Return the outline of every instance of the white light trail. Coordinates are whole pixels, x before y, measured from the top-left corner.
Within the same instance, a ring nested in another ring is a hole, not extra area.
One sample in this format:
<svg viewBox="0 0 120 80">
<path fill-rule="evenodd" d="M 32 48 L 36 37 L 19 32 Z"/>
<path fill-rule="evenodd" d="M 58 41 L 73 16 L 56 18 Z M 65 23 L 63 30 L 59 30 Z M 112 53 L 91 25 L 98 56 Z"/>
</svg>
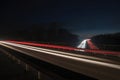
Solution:
<svg viewBox="0 0 120 80">
<path fill-rule="evenodd" d="M 1 43 L 6 44 L 13 46 L 22 48 L 35 51 L 44 53 L 53 55 L 54 57 L 54 55 L 57 56 L 71 59 L 82 62 L 91 63 L 92 64 L 104 66 L 113 68 L 118 69 L 120 69 L 120 65 L 109 63 L 97 61 L 88 59 L 81 58 L 73 56 L 67 55 L 68 53 L 64 52 L 57 51 L 51 50 L 40 48 L 29 46 L 18 44 L 8 42 L 2 41 L 0 41 Z M 58 54 L 58 53 L 62 53 L 63 54 Z M 69 54 L 70 54 L 71 53 L 69 53 Z"/>
<path fill-rule="evenodd" d="M 85 49 L 87 45 L 85 44 L 87 44 L 87 40 L 88 40 L 90 39 L 86 39 L 84 40 L 79 44 L 77 48 L 80 48 Z"/>
</svg>

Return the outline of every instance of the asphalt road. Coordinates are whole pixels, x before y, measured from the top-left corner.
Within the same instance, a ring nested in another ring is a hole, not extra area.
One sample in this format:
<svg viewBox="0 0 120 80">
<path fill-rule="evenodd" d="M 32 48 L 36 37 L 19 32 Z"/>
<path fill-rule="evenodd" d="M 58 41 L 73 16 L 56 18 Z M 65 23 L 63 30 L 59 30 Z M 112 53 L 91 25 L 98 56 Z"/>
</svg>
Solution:
<svg viewBox="0 0 120 80">
<path fill-rule="evenodd" d="M 50 63 L 64 68 L 78 73 L 82 73 L 82 74 L 86 75 L 102 80 L 118 80 L 120 79 L 119 74 L 120 76 L 120 63 L 105 59 L 92 57 L 80 55 L 72 54 L 64 52 L 63 52 L 52 50 L 40 48 L 35 47 L 31 46 L 24 45 L 12 43 L 6 43 L 5 41 L 3 45 L 2 43 L 2 45 L 12 49 L 20 52 L 27 55 Z"/>
<path fill-rule="evenodd" d="M 83 75 L 72 72 L 50 64 L 43 61 L 38 60 L 32 57 L 22 54 L 19 53 L 19 52 L 5 48 L 6 47 L 2 47 L 1 49 L 0 47 L 0 62 L 1 60 L 0 69 L 0 80 L 96 80 L 96 79 Z M 27 64 L 27 71 L 26 69 L 26 65 L 24 64 Z M 39 75 L 38 77 L 38 73 L 39 71 Z M 19 59 L 20 61 L 20 62 L 18 61 Z"/>
</svg>

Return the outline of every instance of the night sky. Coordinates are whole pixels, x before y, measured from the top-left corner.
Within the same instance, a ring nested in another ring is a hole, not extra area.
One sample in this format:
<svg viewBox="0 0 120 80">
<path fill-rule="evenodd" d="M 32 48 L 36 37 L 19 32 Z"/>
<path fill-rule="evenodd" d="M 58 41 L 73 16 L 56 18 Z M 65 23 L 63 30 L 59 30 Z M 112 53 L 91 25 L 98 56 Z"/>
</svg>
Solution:
<svg viewBox="0 0 120 80">
<path fill-rule="evenodd" d="M 43 23 L 56 22 L 64 23 L 66 25 L 62 26 L 64 27 L 76 34 L 77 34 L 82 37 L 87 36 L 89 36 L 99 34 L 109 33 L 120 32 L 120 2 L 118 2 L 115 0 L 75 0 L 5 0 L 0 2 L 0 24 L 27 24 L 27 25 Z M 17 27 L 14 28 L 17 29 Z M 7 29 L 9 29 L 8 27 Z"/>
</svg>

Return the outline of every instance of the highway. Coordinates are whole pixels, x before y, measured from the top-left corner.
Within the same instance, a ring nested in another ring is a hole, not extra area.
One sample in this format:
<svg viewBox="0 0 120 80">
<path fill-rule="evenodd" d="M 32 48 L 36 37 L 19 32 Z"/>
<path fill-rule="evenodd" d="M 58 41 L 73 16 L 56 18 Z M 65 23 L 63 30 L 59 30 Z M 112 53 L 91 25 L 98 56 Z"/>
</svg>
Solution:
<svg viewBox="0 0 120 80">
<path fill-rule="evenodd" d="M 120 72 L 120 62 L 118 61 L 116 61 L 108 59 L 96 57 L 84 55 L 78 54 L 71 52 L 67 52 L 55 50 L 44 48 L 34 46 L 23 44 L 7 41 L 0 41 L 0 45 L 22 53 L 23 54 L 27 55 L 40 60 L 47 62 L 51 64 L 56 65 L 62 68 L 78 73 L 86 75 L 100 80 L 120 80 L 120 76 L 119 78 Z M 71 47 L 70 49 L 72 49 Z M 117 53 L 119 53 L 118 51 Z M 82 51 L 83 53 L 83 50 Z"/>
</svg>

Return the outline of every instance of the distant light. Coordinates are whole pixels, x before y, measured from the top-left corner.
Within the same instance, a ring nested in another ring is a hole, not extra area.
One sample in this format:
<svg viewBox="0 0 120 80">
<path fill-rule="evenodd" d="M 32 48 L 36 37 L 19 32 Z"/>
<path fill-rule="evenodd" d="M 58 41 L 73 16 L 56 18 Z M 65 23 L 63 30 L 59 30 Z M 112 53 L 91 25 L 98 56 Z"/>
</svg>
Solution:
<svg viewBox="0 0 120 80">
<path fill-rule="evenodd" d="M 81 48 L 85 49 L 87 47 L 86 43 L 87 45 L 87 40 L 91 40 L 90 39 L 86 39 L 82 41 L 77 47 L 77 48 Z"/>
</svg>

